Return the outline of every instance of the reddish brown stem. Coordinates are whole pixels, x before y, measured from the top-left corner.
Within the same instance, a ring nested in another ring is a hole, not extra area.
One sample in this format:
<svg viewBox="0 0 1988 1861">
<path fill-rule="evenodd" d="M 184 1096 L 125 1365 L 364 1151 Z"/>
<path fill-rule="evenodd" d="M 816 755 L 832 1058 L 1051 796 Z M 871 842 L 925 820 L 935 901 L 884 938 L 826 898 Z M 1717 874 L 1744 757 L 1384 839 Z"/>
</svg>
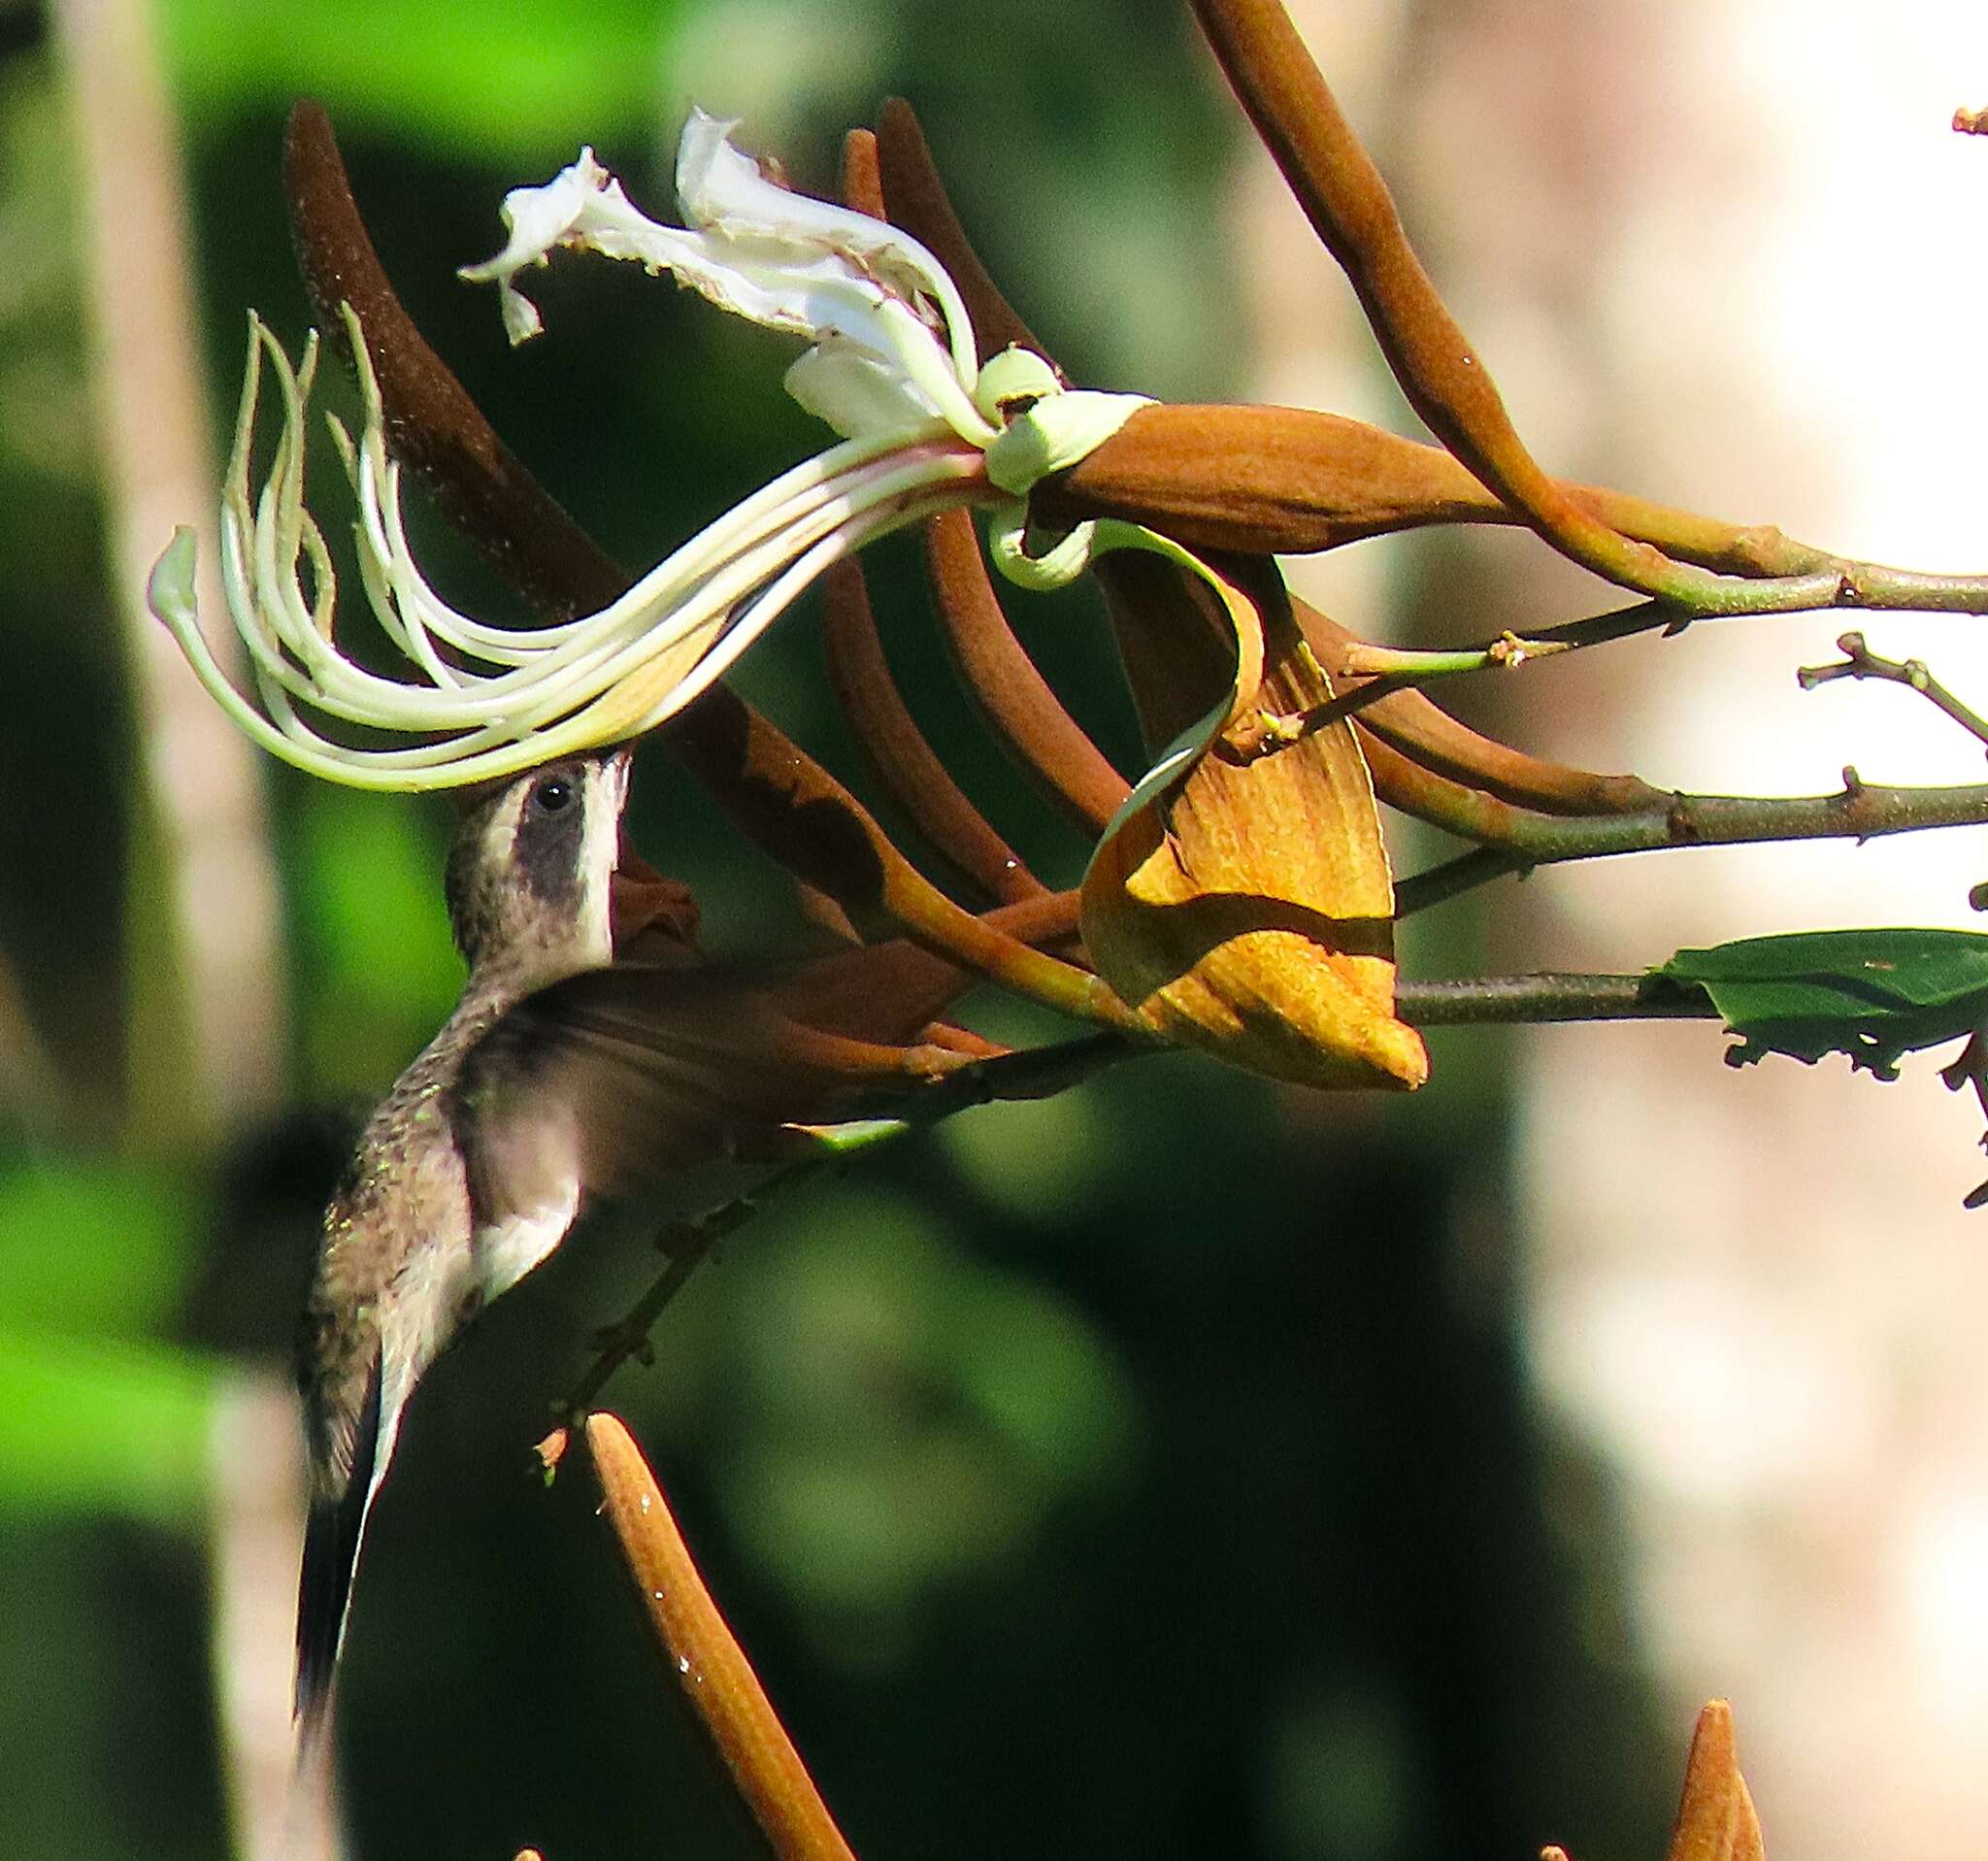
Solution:
<svg viewBox="0 0 1988 1861">
<path fill-rule="evenodd" d="M 991 732 L 1046 797 L 1086 834 L 1100 835 L 1129 791 L 1129 786 L 1060 702 L 1013 632 L 986 570 L 971 514 L 957 510 L 930 518 L 923 528 L 926 565 L 941 631 L 970 699 Z"/>
<path fill-rule="evenodd" d="M 1323 243 L 1344 269 L 1406 397 L 1440 440 L 1494 493 L 1519 513 L 1556 548 L 1612 582 L 1707 614 L 1778 611 L 1832 604 L 1839 579 L 1828 569 L 1772 583 L 1725 578 L 1673 560 L 1649 545 L 1624 536 L 1568 495 L 1534 460 L 1511 423 L 1495 383 L 1444 304 L 1408 240 L 1392 197 L 1278 0 L 1191 0 L 1196 16 L 1245 111 Z"/>
<path fill-rule="evenodd" d="M 658 1483 L 629 1433 L 616 1417 L 597 1412 L 585 1416 L 584 1437 L 603 1498 L 603 1512 L 613 1530 L 637 1597 L 673 1678 L 721 1760 L 777 1861 L 856 1861 L 745 1653 L 705 1584 Z"/>
<path fill-rule="evenodd" d="M 911 717 L 890 670 L 859 563 L 847 561 L 835 565 L 824 578 L 824 641 L 831 682 L 851 729 L 886 789 L 936 848 L 987 896 L 1007 903 L 1038 894 L 1045 889 L 960 789 Z"/>
<path fill-rule="evenodd" d="M 878 116 L 877 140 L 883 198 L 889 203 L 889 217 L 914 235 L 935 253 L 959 287 L 975 326 L 981 360 L 1011 346 L 1023 347 L 1048 358 L 1045 349 L 1000 291 L 966 236 L 946 193 L 914 111 L 903 98 L 886 100 Z"/>
</svg>

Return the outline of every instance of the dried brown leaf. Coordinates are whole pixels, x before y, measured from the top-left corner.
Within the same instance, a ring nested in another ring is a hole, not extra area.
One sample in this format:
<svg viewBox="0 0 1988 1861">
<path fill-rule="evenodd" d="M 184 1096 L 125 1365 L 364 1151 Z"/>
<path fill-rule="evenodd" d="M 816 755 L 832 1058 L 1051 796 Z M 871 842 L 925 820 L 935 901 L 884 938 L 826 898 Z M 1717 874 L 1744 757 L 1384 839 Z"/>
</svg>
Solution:
<svg viewBox="0 0 1988 1861">
<path fill-rule="evenodd" d="M 1240 763 L 1205 753 L 1175 788 L 1145 797 L 1101 844 L 1083 884 L 1081 921 L 1085 945 L 1100 974 L 1153 1031 L 1252 1071 L 1317 1087 L 1418 1086 L 1428 1074 L 1421 1038 L 1394 1016 L 1393 892 L 1371 780 L 1352 728 L 1341 720 L 1274 754 Z M 1240 661 L 1234 691 L 1276 713 L 1315 709 L 1331 700 L 1331 686 L 1304 643 L 1278 582 L 1268 574 L 1248 598 L 1238 588 L 1228 596 Z M 1148 730 L 1207 696 L 1188 697 L 1178 676 L 1183 654 L 1128 650 L 1127 659 Z M 1151 621 L 1170 586 L 1167 565 L 1131 559 L 1114 568 L 1114 605 Z"/>
</svg>

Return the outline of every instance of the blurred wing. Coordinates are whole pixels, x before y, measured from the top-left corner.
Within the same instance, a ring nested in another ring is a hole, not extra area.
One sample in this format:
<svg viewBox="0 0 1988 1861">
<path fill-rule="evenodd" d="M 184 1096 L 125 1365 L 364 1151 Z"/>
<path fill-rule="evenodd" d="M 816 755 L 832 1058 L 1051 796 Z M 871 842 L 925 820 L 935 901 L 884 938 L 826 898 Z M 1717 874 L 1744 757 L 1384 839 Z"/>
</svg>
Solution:
<svg viewBox="0 0 1988 1861">
<path fill-rule="evenodd" d="M 622 964 L 572 978 L 528 998 L 502 1019 L 466 1061 L 462 1089 L 474 1115 L 464 1120 L 474 1200 L 485 1223 L 542 1207 L 576 1171 L 587 1194 L 613 1194 L 635 1183 L 710 1162 L 770 1154 L 783 1123 L 822 1119 L 868 1088 L 909 1085 L 907 1050 L 804 1025 L 780 1010 L 766 971 Z"/>
</svg>

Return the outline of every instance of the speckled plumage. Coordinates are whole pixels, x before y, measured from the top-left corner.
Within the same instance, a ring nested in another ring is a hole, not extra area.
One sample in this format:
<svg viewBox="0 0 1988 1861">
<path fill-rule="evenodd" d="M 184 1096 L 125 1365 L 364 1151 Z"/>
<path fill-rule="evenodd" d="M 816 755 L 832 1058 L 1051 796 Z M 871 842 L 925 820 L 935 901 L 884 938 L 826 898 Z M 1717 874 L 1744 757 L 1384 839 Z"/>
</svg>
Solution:
<svg viewBox="0 0 1988 1861">
<path fill-rule="evenodd" d="M 531 1271 L 563 1237 L 584 1202 L 718 1159 L 782 1155 L 788 1126 L 854 1113 L 950 1056 L 902 1046 L 967 980 L 957 970 L 910 946 L 877 946 L 796 966 L 703 963 L 681 922 L 633 927 L 628 950 L 613 951 L 608 910 L 626 764 L 618 759 L 554 764 L 490 796 L 463 821 L 447 863 L 450 920 L 471 969 L 460 1006 L 374 1113 L 329 1211 L 299 1344 L 313 1494 L 299 1594 L 297 1705 L 304 1750 L 323 1726 L 367 1517 L 414 1385 L 473 1312 Z M 550 779 L 571 781 L 583 805 L 551 824 L 531 814 L 533 786 Z"/>
<path fill-rule="evenodd" d="M 544 1258 L 570 1226 L 582 1196 L 578 1147 L 555 1104 L 541 1130 L 497 1157 L 477 1128 L 489 1079 L 466 1084 L 465 1068 L 507 1014 L 536 991 L 612 961 L 608 900 L 627 772 L 626 756 L 570 761 L 536 771 L 489 796 L 462 821 L 448 862 L 447 888 L 451 924 L 471 970 L 458 1008 L 369 1118 L 345 1181 L 329 1206 L 297 1344 L 312 1501 L 299 1593 L 296 1709 L 307 1745 L 324 1723 L 367 1515 L 392 1454 L 404 1407 L 417 1381 L 472 1313 Z"/>
</svg>

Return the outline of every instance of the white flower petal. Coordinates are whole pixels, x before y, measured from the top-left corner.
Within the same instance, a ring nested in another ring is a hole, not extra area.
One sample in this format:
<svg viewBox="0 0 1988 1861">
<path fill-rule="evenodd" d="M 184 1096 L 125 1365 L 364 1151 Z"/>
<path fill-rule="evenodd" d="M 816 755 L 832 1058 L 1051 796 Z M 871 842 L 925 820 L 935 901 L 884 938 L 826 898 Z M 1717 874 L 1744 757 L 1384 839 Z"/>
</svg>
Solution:
<svg viewBox="0 0 1988 1861">
<path fill-rule="evenodd" d="M 973 334 L 963 302 L 946 272 L 921 244 L 879 220 L 781 188 L 728 139 L 735 125 L 694 110 L 679 145 L 678 186 L 688 228 L 667 227 L 642 214 L 587 150 L 550 183 L 507 194 L 502 214 L 511 235 L 501 254 L 460 273 L 467 281 L 499 282 L 507 330 L 515 344 L 543 328 L 538 312 L 515 288 L 516 274 L 561 246 L 579 246 L 672 274 L 716 306 L 766 326 L 820 340 L 831 336 L 870 351 L 880 368 L 905 374 L 920 417 L 935 409 L 976 445 L 985 445 L 995 430 L 973 405 L 977 367 Z"/>
<path fill-rule="evenodd" d="M 514 347 L 539 333 L 544 327 L 537 309 L 514 288 L 515 274 L 529 265 L 543 263 L 550 249 L 564 240 L 584 210 L 587 201 L 608 179 L 588 148 L 583 148 L 579 160 L 543 186 L 514 188 L 506 195 L 500 213 L 510 234 L 504 250 L 483 264 L 461 268 L 457 275 L 469 282 L 499 282 L 505 326 Z"/>
<path fill-rule="evenodd" d="M 941 426 L 939 411 L 903 376 L 863 348 L 830 336 L 809 349 L 790 366 L 783 381 L 788 393 L 805 410 L 846 438 L 904 433 L 922 420 Z"/>
<path fill-rule="evenodd" d="M 807 250 L 836 254 L 854 270 L 872 277 L 898 298 L 930 297 L 946 325 L 946 335 L 971 330 L 963 303 L 948 274 L 927 248 L 901 229 L 852 210 L 791 191 L 767 179 L 754 159 L 729 143 L 736 121 L 713 118 L 694 106 L 679 142 L 676 183 L 687 224 L 733 239 L 762 238 L 787 248 L 799 261 Z"/>
</svg>

